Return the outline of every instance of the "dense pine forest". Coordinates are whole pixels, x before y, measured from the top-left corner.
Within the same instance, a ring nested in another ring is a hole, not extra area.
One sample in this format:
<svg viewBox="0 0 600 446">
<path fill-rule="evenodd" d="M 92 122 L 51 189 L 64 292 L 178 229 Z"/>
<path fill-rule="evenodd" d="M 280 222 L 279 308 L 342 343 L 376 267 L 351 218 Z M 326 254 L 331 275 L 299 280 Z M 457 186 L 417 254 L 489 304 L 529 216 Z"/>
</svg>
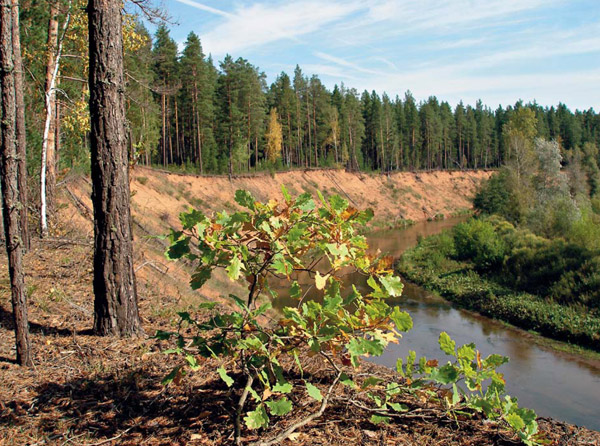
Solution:
<svg viewBox="0 0 600 446">
<path fill-rule="evenodd" d="M 507 145 L 505 127 L 516 110 L 525 107 L 535 112 L 537 135 L 548 140 L 556 140 L 567 153 L 590 142 L 600 146 L 600 116 L 592 109 L 572 112 L 565 103 L 550 107 L 521 102 L 494 110 L 479 101 L 473 105 L 458 104 L 454 107 L 432 95 L 425 101 L 417 101 L 408 90 L 403 97 L 358 90 L 342 84 L 329 90 L 316 75 L 307 75 L 298 65 L 292 74 L 282 72 L 270 86 L 263 72 L 245 58 L 229 56 L 218 62 L 204 53 L 199 35 L 190 33 L 181 51 L 170 35 L 168 25 L 161 24 L 152 36 L 138 17 L 127 15 L 125 25 L 125 56 L 128 128 L 133 162 L 198 173 L 241 173 L 255 170 L 339 166 L 353 170 L 380 171 L 427 169 L 453 169 L 498 167 L 506 160 Z M 30 173 L 37 173 L 46 121 L 51 121 L 48 138 L 48 175 L 53 176 L 52 159 L 59 169 L 78 167 L 86 169 L 89 164 L 88 146 L 87 33 L 82 0 L 58 3 L 51 9 L 46 2 L 28 2 L 22 9 L 23 38 L 28 126 Z M 52 117 L 47 116 L 45 104 L 48 95 L 51 100 Z M 56 72 L 54 89 L 50 88 L 54 67 Z"/>
</svg>

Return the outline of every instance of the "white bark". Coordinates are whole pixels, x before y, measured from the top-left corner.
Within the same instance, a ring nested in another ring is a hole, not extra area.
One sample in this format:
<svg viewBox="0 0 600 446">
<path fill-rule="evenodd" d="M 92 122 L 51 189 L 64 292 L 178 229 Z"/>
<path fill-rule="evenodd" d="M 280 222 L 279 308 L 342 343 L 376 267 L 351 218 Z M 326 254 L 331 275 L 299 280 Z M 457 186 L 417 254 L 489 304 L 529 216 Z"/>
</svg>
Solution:
<svg viewBox="0 0 600 446">
<path fill-rule="evenodd" d="M 46 168 L 48 140 L 51 124 L 53 112 L 52 107 L 54 97 L 56 93 L 56 81 L 59 69 L 63 43 L 70 22 L 72 1 L 69 1 L 67 14 L 63 26 L 62 34 L 59 40 L 50 84 L 45 94 L 46 117 L 45 122 L 42 145 L 41 174 L 40 176 L 41 180 L 40 197 L 41 203 L 40 214 L 41 234 L 42 238 L 48 234 L 47 214 L 46 189 Z"/>
</svg>

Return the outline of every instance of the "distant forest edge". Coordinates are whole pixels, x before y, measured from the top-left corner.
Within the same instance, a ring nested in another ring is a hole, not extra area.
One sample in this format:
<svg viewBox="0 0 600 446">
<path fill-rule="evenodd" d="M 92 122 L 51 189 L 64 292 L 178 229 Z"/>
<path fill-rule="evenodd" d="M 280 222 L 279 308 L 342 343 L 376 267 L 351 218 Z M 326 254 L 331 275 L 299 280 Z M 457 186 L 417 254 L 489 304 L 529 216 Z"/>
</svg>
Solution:
<svg viewBox="0 0 600 446">
<path fill-rule="evenodd" d="M 600 146 L 600 116 L 592 109 L 572 112 L 565 104 L 549 107 L 518 102 L 513 106 L 492 110 L 479 101 L 473 106 L 460 103 L 454 108 L 434 96 L 418 103 L 409 91 L 402 97 L 358 91 L 342 84 L 328 91 L 317 75 L 306 76 L 298 65 L 291 76 L 283 72 L 268 86 L 265 74 L 245 59 L 226 56 L 216 67 L 212 58 L 203 53 L 200 38 L 192 31 L 180 52 L 166 25 L 160 25 L 153 38 L 137 17 L 127 15 L 124 21 L 127 111 L 132 162 L 194 173 L 236 174 L 258 170 L 281 170 L 296 167 L 343 167 L 353 170 L 373 171 L 490 168 L 502 165 L 508 158 L 507 124 L 519 109 L 528 109 L 534 114 L 537 137 L 558 141 L 567 164 L 572 153 L 587 142 Z M 57 11 L 53 42 L 62 44 L 51 130 L 48 144 L 56 144 L 57 167 L 86 169 L 89 165 L 88 135 L 89 131 L 87 76 L 87 29 L 83 0 L 75 0 L 70 10 L 69 25 L 65 26 L 67 9 Z M 28 153 L 30 172 L 35 176 L 38 169 L 45 123 L 45 91 L 43 79 L 48 77 L 50 63 L 48 53 L 52 22 L 46 3 L 28 0 L 21 11 L 26 79 L 27 127 L 31 149 Z"/>
</svg>

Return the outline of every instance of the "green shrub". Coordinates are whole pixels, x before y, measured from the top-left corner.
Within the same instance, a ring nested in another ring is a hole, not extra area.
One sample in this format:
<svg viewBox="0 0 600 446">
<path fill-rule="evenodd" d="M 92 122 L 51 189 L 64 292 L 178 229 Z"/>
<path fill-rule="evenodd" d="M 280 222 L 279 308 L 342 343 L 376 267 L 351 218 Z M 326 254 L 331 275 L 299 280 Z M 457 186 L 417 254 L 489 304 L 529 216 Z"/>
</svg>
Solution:
<svg viewBox="0 0 600 446">
<path fill-rule="evenodd" d="M 478 219 L 473 219 L 455 226 L 453 231 L 454 243 L 456 250 L 456 255 L 458 259 L 464 260 L 468 259 L 474 262 L 477 269 L 486 270 L 500 265 L 503 261 L 506 250 L 506 245 L 503 239 L 497 234 L 493 225 L 486 221 Z"/>
<path fill-rule="evenodd" d="M 496 370 L 509 359 L 493 354 L 484 359 L 471 343 L 458 348 L 445 332 L 439 336 L 440 349 L 456 359 L 438 368 L 438 362 L 422 358 L 415 367 L 416 354 L 411 352 L 406 362 L 398 361 L 397 370 L 404 378 L 380 385 L 384 381 L 375 375 L 355 382 L 360 357 L 381 355 L 390 342 L 398 342 L 401 333 L 412 329 L 412 319 L 408 313 L 388 304 L 388 297 L 400 297 L 403 287 L 399 277 L 394 274 L 391 257 L 367 255 L 367 240 L 356 231 L 373 217 L 372 210 L 359 211 L 349 206 L 348 201 L 334 194 L 327 201 L 319 191 L 320 205 L 307 192 L 294 200 L 283 186 L 283 201 L 258 202 L 248 191 L 238 190 L 235 195 L 236 204 L 246 209 L 230 214 L 225 211 L 209 218 L 195 209 L 180 215 L 182 230 L 171 230 L 167 256 L 171 259 L 186 258 L 194 267 L 190 283 L 193 289 L 201 288 L 216 270 L 223 270 L 231 281 L 243 285 L 244 296 L 228 295 L 232 305 L 226 310 L 213 302 L 204 302 L 195 309 L 179 312 L 178 332 L 158 331 L 156 338 L 163 341 L 173 340 L 174 347 L 166 352 L 183 356 L 185 363 L 173 369 L 163 383 L 178 382 L 187 370 L 197 371 L 206 357 L 221 362 L 216 371 L 226 386 L 239 395 L 233 417 L 235 425 L 233 436 L 235 445 L 242 444 L 242 419 L 248 429 L 261 429 L 306 405 L 302 400 L 315 400 L 320 408 L 296 423 L 283 422 L 292 426 L 265 443 L 278 444 L 295 430 L 323 413 L 330 397 L 338 384 L 362 394 L 371 403 L 372 423 L 385 423 L 411 408 L 402 403 L 402 394 L 419 392 L 437 400 L 434 387 L 445 386 L 445 398 L 438 403 L 454 416 L 475 411 L 512 429 L 526 445 L 540 444 L 535 412 L 517 407 L 516 400 L 504 394 L 504 379 Z M 273 280 L 288 281 L 291 304 L 278 313 L 269 312 L 278 292 L 269 285 Z M 368 290 L 360 290 L 342 280 L 350 268 L 367 276 Z M 436 239 L 440 258 L 454 254 L 454 237 L 444 234 Z M 318 377 L 305 368 L 315 363 L 314 355 L 320 358 Z M 274 316 L 271 323 L 261 323 L 265 316 Z M 306 295 L 312 290 L 318 295 L 315 300 Z M 308 281 L 297 279 L 299 274 L 305 274 Z M 457 388 L 465 382 L 467 390 Z M 331 383 L 323 389 L 324 379 Z"/>
<path fill-rule="evenodd" d="M 270 422 L 293 411 L 296 398 L 287 398 L 291 394 L 304 394 L 322 404 L 323 410 L 332 391 L 340 381 L 351 383 L 342 366 L 358 367 L 360 356 L 380 356 L 389 342 L 397 342 L 401 332 L 412 328 L 412 321 L 408 313 L 387 304 L 386 298 L 400 296 L 402 291 L 401 279 L 394 275 L 390 258 L 368 256 L 366 238 L 357 232 L 357 227 L 367 223 L 374 216 L 371 210 L 359 211 L 349 206 L 348 201 L 334 194 L 327 201 L 319 191 L 320 204 L 315 203 L 310 193 L 304 193 L 294 200 L 282 186 L 284 200 L 259 203 L 248 191 L 238 190 L 235 195 L 236 204 L 246 209 L 230 214 L 225 211 L 209 218 L 195 209 L 180 215 L 182 230 L 172 230 L 167 254 L 170 259 L 185 258 L 196 267 L 190 280 L 193 290 L 202 287 L 217 269 L 224 270 L 230 280 L 240 284 L 249 291 L 243 296 L 228 295 L 234 310 L 224 313 L 213 303 L 202 303 L 198 309 L 208 312 L 208 316 L 187 312 L 178 313 L 181 319 L 179 332 L 158 332 L 157 337 L 162 340 L 176 339 L 176 345 L 170 352 L 183 355 L 190 370 L 197 370 L 203 358 L 224 359 L 217 372 L 227 386 L 239 391 L 235 424 L 235 440 L 239 445 L 242 419 L 248 429 L 266 428 Z M 278 292 L 269 285 L 275 280 L 287 280 L 293 305 L 285 308 L 273 324 L 262 325 L 258 322 L 269 311 Z M 302 351 L 321 357 L 324 373 L 331 374 L 332 385 L 323 394 L 309 374 L 304 376 L 305 359 Z M 360 292 L 352 285 L 345 285 L 341 278 L 349 268 L 367 275 L 370 291 Z M 282 365 L 285 361 L 297 364 L 302 380 L 287 374 Z M 180 365 L 165 380 L 165 384 L 178 379 L 184 371 Z M 310 290 L 319 294 L 319 300 L 304 299 Z M 307 274 L 310 284 L 295 279 L 299 273 Z M 244 378 L 241 383 L 234 378 L 239 372 Z M 341 365 L 333 361 L 339 358 Z"/>
<path fill-rule="evenodd" d="M 518 193 L 515 193 L 510 171 L 506 169 L 502 169 L 497 173 L 491 176 L 478 190 L 474 198 L 474 208 L 481 213 L 488 215 L 496 214 L 501 216 L 514 223 L 520 222 L 523 218 L 525 212 L 524 205 L 522 198 Z"/>
</svg>

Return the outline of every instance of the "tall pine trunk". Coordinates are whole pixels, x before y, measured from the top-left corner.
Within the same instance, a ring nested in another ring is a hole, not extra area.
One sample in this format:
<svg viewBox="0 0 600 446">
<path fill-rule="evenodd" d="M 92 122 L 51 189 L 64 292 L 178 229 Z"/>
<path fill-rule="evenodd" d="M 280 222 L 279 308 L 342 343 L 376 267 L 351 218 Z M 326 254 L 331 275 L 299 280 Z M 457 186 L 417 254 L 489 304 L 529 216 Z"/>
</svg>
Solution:
<svg viewBox="0 0 600 446">
<path fill-rule="evenodd" d="M 180 149 L 180 137 L 179 126 L 178 105 L 177 98 L 175 95 L 174 99 L 175 115 L 175 119 L 176 141 L 176 153 L 177 159 L 176 164 L 181 165 L 181 161 L 182 159 Z"/>
<path fill-rule="evenodd" d="M 3 0 L 0 4 L 0 74 L 2 119 L 0 125 L 1 130 L 0 155 L 0 180 L 2 192 L 3 217 L 9 268 L 13 314 L 13 320 L 15 328 L 17 360 L 18 364 L 27 366 L 32 365 L 32 358 L 28 330 L 28 322 L 25 286 L 23 268 L 23 243 L 20 225 L 20 210 L 23 204 L 19 202 L 17 150 L 17 107 L 15 91 L 14 66 L 12 37 L 13 33 L 12 10 L 12 0 Z"/>
<path fill-rule="evenodd" d="M 125 107 L 123 71 L 123 42 L 121 16 L 122 0 L 89 0 L 88 7 L 90 67 L 89 74 L 91 131 L 92 195 L 94 210 L 94 332 L 99 335 L 131 336 L 141 332 L 137 303 L 137 296 L 133 260 L 133 246 L 131 225 L 128 159 L 125 123 Z"/>
<path fill-rule="evenodd" d="M 12 11 L 11 15 L 12 21 L 12 41 L 14 68 L 15 96 L 16 100 L 16 133 L 18 168 L 18 180 L 19 202 L 21 203 L 20 214 L 21 235 L 24 249 L 29 251 L 30 245 L 30 238 L 28 226 L 28 211 L 27 206 L 28 202 L 27 187 L 26 146 L 25 109 L 23 86 L 23 69 L 21 53 L 19 17 L 19 0 L 12 0 Z"/>
</svg>

